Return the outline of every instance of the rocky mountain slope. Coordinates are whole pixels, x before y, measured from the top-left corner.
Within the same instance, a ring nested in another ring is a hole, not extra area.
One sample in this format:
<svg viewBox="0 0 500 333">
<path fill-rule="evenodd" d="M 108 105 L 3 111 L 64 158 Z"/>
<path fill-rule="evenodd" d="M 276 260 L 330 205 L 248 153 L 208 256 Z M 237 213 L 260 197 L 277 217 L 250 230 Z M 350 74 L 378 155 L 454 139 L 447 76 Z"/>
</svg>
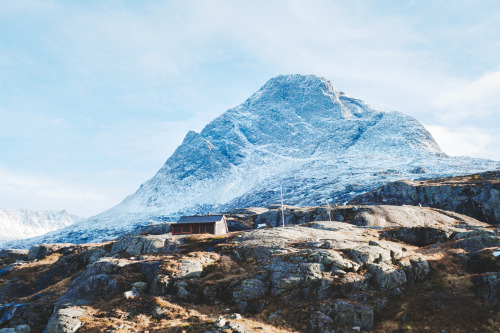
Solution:
<svg viewBox="0 0 500 333">
<path fill-rule="evenodd" d="M 403 206 L 349 206 L 335 208 L 330 212 L 345 222 L 318 220 L 329 213 L 325 207 L 288 207 L 287 221 L 298 223 L 308 219 L 306 224 L 231 233 L 224 236 L 173 236 L 169 234 L 148 234 L 155 228 L 147 227 L 137 234 L 100 244 L 49 244 L 36 246 L 28 250 L 2 250 L 0 256 L 0 327 L 19 332 L 118 332 L 280 332 L 339 332 L 464 331 L 498 332 L 500 325 L 500 237 L 491 226 L 469 217 L 432 208 Z M 233 218 L 248 222 L 274 224 L 276 208 L 254 208 L 235 212 Z"/>
<path fill-rule="evenodd" d="M 72 215 L 65 211 L 41 211 L 6 209 L 0 209 L 0 244 L 3 242 L 28 238 L 38 236 L 57 229 L 63 228 L 83 220 L 82 218 Z"/>
<path fill-rule="evenodd" d="M 390 183 L 370 192 L 361 195 L 353 199 L 350 203 L 357 204 L 380 204 L 401 205 L 405 204 L 410 205 L 420 205 L 439 208 L 464 214 L 497 226 L 500 222 L 500 170 L 483 173 L 430 180 L 420 181 L 409 181 L 407 180 Z"/>
<path fill-rule="evenodd" d="M 231 210 L 237 207 L 263 206 L 280 202 L 280 185 L 283 187 L 286 204 L 303 206 L 324 204 L 326 200 L 343 203 L 362 193 L 392 181 L 403 179 L 433 178 L 495 169 L 500 166 L 499 162 L 461 157 L 449 157 L 443 153 L 427 131 L 416 119 L 398 112 L 384 112 L 373 109 L 362 101 L 348 96 L 334 88 L 326 79 L 311 75 L 284 75 L 273 78 L 242 104 L 225 112 L 210 123 L 199 133 L 191 131 L 157 174 L 121 203 L 105 212 L 89 219 L 85 224 L 79 224 L 25 243 L 12 243 L 8 246 L 26 247 L 31 244 L 47 242 L 83 242 L 108 240 L 132 231 L 141 225 L 176 219 L 179 215 Z"/>
</svg>

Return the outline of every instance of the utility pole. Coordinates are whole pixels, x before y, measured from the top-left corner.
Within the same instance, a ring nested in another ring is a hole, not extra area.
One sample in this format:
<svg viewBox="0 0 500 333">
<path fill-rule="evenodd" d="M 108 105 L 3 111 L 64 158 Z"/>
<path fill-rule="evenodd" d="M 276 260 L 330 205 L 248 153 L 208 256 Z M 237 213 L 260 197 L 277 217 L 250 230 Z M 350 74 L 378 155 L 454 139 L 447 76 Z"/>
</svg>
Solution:
<svg viewBox="0 0 500 333">
<path fill-rule="evenodd" d="M 331 215 L 331 209 L 329 203 L 329 201 L 325 199 L 325 200 L 327 204 L 328 209 L 329 221 L 332 222 Z"/>
<path fill-rule="evenodd" d="M 281 198 L 282 208 L 281 206 L 282 210 L 282 225 L 284 228 L 285 224 L 284 209 L 283 193 L 282 184 L 281 187 Z"/>
</svg>

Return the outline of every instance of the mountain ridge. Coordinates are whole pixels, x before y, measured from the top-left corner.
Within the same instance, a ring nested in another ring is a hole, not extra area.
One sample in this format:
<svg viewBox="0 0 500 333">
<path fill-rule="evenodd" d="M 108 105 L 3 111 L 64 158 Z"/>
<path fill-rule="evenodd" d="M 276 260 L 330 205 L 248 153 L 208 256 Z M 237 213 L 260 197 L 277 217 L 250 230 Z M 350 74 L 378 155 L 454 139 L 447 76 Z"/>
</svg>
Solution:
<svg viewBox="0 0 500 333">
<path fill-rule="evenodd" d="M 263 206 L 280 202 L 279 187 L 283 186 L 286 204 L 302 206 L 324 204 L 326 200 L 339 203 L 346 202 L 357 195 L 398 179 L 434 178 L 490 170 L 500 166 L 500 162 L 462 157 L 449 157 L 441 150 L 428 131 L 415 119 L 400 112 L 385 112 L 374 109 L 364 102 L 335 89 L 329 81 L 315 75 L 280 75 L 271 79 L 243 103 L 226 111 L 208 124 L 200 133 L 189 131 L 181 144 L 152 178 L 143 183 L 136 192 L 126 197 L 120 204 L 87 220 L 86 224 L 70 227 L 35 241 L 69 241 L 82 242 L 112 239 L 141 225 L 174 219 L 180 215 L 229 210 L 238 207 Z"/>
<path fill-rule="evenodd" d="M 9 241 L 38 236 L 54 230 L 62 228 L 82 220 L 84 219 L 74 215 L 70 215 L 66 210 L 57 211 L 49 210 L 39 210 L 37 211 L 25 209 L 4 209 L 0 208 L 0 243 Z"/>
</svg>

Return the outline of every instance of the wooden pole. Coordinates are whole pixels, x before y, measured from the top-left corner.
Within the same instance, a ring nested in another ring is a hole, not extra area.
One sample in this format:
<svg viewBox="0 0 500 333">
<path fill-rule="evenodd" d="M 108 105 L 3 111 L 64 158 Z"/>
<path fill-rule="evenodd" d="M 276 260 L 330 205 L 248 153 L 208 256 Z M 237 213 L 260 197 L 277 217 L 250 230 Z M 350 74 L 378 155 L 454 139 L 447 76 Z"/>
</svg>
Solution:
<svg viewBox="0 0 500 333">
<path fill-rule="evenodd" d="M 282 184 L 281 186 L 281 195 L 282 211 L 282 225 L 284 228 L 285 224 L 284 211 L 284 206 L 283 195 Z"/>
</svg>

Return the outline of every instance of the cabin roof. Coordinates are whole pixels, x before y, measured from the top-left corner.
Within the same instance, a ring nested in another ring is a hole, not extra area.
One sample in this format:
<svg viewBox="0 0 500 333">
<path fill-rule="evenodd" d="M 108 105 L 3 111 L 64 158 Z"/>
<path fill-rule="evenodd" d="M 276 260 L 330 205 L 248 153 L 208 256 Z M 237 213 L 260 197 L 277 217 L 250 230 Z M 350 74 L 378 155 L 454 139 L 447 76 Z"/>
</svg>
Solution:
<svg viewBox="0 0 500 333">
<path fill-rule="evenodd" d="M 180 218 L 180 219 L 176 222 L 180 224 L 189 223 L 213 223 L 222 221 L 224 217 L 224 215 L 208 215 L 206 216 L 184 216 Z"/>
</svg>

